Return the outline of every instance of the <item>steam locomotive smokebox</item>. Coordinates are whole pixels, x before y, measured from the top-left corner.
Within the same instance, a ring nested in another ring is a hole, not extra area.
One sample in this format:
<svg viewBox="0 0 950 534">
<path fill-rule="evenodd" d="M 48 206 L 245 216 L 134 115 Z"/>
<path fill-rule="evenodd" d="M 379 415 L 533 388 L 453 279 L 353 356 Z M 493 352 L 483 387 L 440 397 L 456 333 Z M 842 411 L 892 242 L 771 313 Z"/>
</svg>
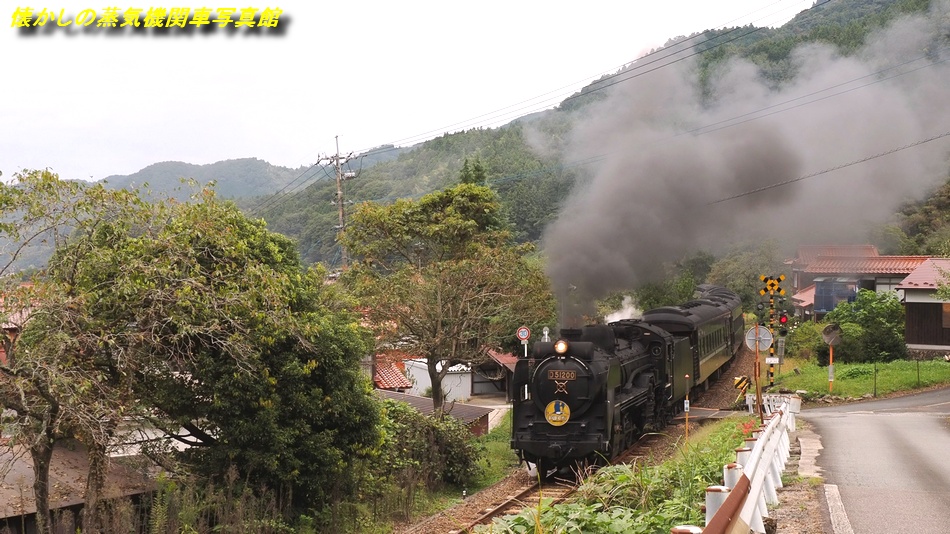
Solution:
<svg viewBox="0 0 950 534">
<path fill-rule="evenodd" d="M 584 333 L 582 329 L 578 328 L 564 328 L 560 330 L 560 334 L 561 338 L 568 340 L 580 340 L 583 336 Z"/>
</svg>

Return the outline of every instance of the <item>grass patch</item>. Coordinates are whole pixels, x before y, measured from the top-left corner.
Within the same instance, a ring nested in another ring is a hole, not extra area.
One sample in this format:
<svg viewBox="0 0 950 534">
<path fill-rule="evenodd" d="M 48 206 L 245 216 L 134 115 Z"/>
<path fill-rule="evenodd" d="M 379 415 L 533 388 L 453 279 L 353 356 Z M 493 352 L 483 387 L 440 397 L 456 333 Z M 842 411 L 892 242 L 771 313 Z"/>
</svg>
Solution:
<svg viewBox="0 0 950 534">
<path fill-rule="evenodd" d="M 926 388 L 938 385 L 950 385 L 950 363 L 941 360 L 915 361 L 900 360 L 891 362 L 875 364 L 869 363 L 857 363 L 835 364 L 835 375 L 831 390 L 831 394 L 857 398 L 867 394 L 882 396 L 897 392 Z M 775 380 L 776 387 L 792 390 L 805 390 L 811 395 L 821 395 L 829 392 L 829 373 L 827 367 L 819 367 L 816 362 L 787 358 Z"/>
<path fill-rule="evenodd" d="M 484 452 L 478 463 L 479 473 L 470 483 L 469 492 L 480 490 L 492 485 L 506 477 L 511 471 L 519 465 L 518 457 L 510 445 L 512 410 L 508 410 L 495 428 L 485 435 L 478 438 L 478 442 L 483 446 Z"/>
</svg>

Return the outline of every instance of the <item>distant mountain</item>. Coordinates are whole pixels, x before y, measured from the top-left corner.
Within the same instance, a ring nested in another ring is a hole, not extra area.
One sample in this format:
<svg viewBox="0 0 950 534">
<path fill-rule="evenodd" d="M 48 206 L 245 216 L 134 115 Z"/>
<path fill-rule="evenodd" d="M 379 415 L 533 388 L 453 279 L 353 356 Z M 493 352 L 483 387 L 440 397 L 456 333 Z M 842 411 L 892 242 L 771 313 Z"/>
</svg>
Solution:
<svg viewBox="0 0 950 534">
<path fill-rule="evenodd" d="M 305 165 L 295 169 L 274 165 L 257 158 L 243 158 L 216 162 L 211 164 L 199 165 L 175 161 L 170 161 L 152 164 L 130 175 L 112 175 L 100 181 L 115 189 L 130 189 L 137 188 L 150 191 L 152 197 L 168 196 L 185 200 L 193 192 L 192 188 L 184 187 L 182 181 L 192 179 L 202 186 L 212 181 L 216 183 L 215 189 L 221 197 L 234 199 L 256 197 L 265 197 L 274 194 L 300 178 L 308 169 Z M 396 158 L 410 148 L 398 148 L 388 145 L 373 149 L 360 157 L 358 163 L 364 169 Z"/>
<path fill-rule="evenodd" d="M 182 185 L 182 179 L 194 179 L 200 186 L 212 181 L 216 182 L 216 191 L 224 198 L 237 198 L 272 194 L 288 184 L 304 171 L 304 167 L 293 169 L 274 165 L 256 158 L 244 158 L 216 162 L 211 164 L 198 165 L 175 161 L 171 161 L 152 164 L 131 175 L 113 175 L 102 180 L 109 188 L 124 189 L 147 189 L 155 195 L 166 195 L 178 198 L 187 198 L 192 190 Z"/>
</svg>

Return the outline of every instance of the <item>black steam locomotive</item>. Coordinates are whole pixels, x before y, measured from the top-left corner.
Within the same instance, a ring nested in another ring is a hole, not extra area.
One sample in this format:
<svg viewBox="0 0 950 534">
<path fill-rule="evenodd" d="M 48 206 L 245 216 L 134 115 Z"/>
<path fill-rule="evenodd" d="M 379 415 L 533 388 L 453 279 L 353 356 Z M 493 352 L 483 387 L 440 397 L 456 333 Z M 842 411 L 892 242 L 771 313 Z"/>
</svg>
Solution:
<svg viewBox="0 0 950 534">
<path fill-rule="evenodd" d="M 699 285 L 693 300 L 678 306 L 663 307 L 645 312 L 642 318 L 562 330 L 557 340 L 536 342 L 531 354 L 517 361 L 512 382 L 513 415 L 511 445 L 523 460 L 535 465 L 542 471 L 610 459 L 630 446 L 647 430 L 662 427 L 683 409 L 683 401 L 689 391 L 718 376 L 743 343 L 744 328 L 740 298 L 731 290 L 711 285 Z"/>
</svg>

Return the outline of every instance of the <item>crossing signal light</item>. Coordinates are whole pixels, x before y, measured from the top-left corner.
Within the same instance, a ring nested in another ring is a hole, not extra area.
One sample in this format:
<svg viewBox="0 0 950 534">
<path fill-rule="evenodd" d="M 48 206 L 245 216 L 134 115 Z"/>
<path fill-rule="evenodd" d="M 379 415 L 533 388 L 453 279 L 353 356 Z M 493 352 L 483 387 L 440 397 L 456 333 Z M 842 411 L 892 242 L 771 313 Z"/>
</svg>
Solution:
<svg viewBox="0 0 950 534">
<path fill-rule="evenodd" d="M 784 312 L 780 315 L 779 320 L 780 324 L 784 325 L 788 323 L 788 318 L 787 313 Z"/>
</svg>

